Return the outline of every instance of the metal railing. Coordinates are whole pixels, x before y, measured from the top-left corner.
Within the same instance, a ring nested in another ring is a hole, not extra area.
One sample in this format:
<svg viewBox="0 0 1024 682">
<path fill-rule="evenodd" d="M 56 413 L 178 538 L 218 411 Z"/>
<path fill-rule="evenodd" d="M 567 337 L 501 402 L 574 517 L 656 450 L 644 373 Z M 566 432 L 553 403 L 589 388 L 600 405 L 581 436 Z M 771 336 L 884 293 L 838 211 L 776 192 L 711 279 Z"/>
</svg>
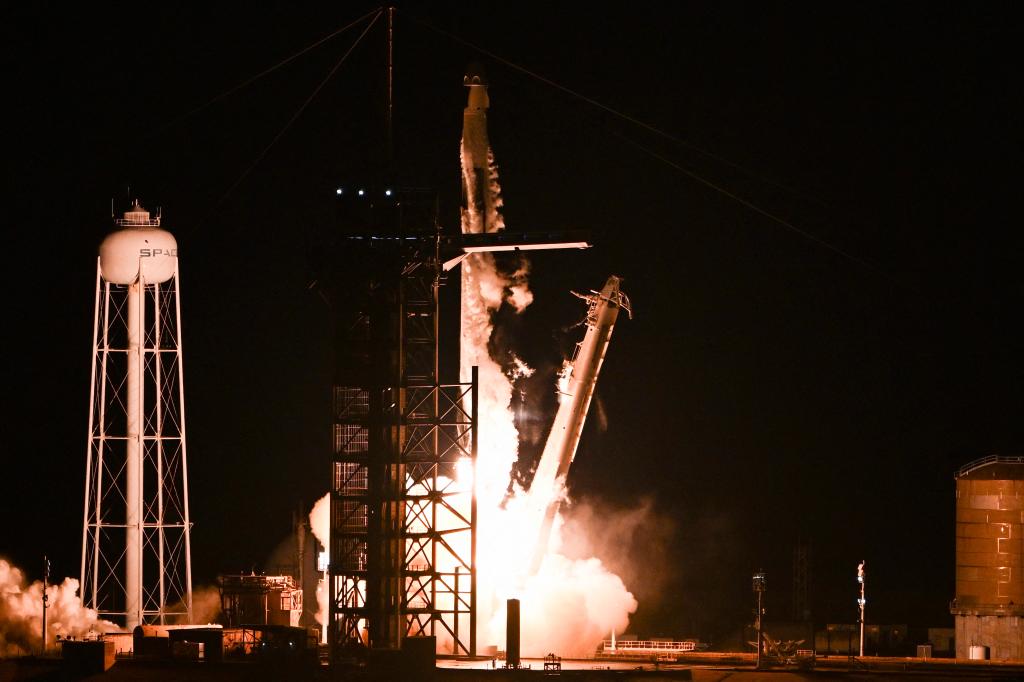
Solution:
<svg viewBox="0 0 1024 682">
<path fill-rule="evenodd" d="M 675 652 L 691 652 L 696 650 L 696 641 L 668 641 L 646 640 L 621 640 L 614 643 L 610 640 L 604 640 L 602 644 L 601 653 L 608 654 L 660 653 Z"/>
<path fill-rule="evenodd" d="M 984 466 L 996 463 L 1024 464 L 1024 456 L 1012 456 L 991 455 L 972 461 L 962 467 L 958 471 L 954 478 L 959 478 L 968 474 Z"/>
</svg>

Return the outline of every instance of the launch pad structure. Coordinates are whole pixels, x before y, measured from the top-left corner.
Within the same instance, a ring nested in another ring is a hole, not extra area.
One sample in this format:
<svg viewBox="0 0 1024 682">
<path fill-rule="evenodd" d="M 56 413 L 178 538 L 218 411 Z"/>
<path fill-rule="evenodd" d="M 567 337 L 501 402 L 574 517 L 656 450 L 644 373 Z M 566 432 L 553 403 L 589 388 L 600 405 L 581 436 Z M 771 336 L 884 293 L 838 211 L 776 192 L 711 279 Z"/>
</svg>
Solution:
<svg viewBox="0 0 1024 682">
<path fill-rule="evenodd" d="M 439 288 L 444 274 L 472 254 L 521 249 L 587 248 L 590 240 L 581 233 L 507 234 L 486 229 L 461 231 L 478 234 L 441 235 L 436 192 L 393 185 L 392 102 L 393 8 L 386 8 L 385 168 L 384 181 L 358 188 L 338 188 L 337 237 L 322 254 L 327 260 L 321 290 L 333 302 L 336 344 L 330 498 L 328 643 L 333 660 L 367 649 L 399 649 L 407 637 L 435 637 L 437 652 L 475 657 L 477 650 L 477 367 L 461 367 L 461 381 L 442 383 L 439 366 Z M 477 142 L 486 144 L 486 82 L 467 75 L 470 98 L 465 117 L 483 128 Z M 483 181 L 464 185 L 464 210 L 485 206 Z"/>
<path fill-rule="evenodd" d="M 398 649 L 406 637 L 434 636 L 445 654 L 476 656 L 476 545 L 477 371 L 473 368 L 468 382 L 442 383 L 439 376 L 439 290 L 443 272 L 467 253 L 516 249 L 586 248 L 590 244 L 581 232 L 503 235 L 441 236 L 435 195 L 427 191 L 397 188 L 373 188 L 339 194 L 339 223 L 343 233 L 334 247 L 346 266 L 333 266 L 323 284 L 335 307 L 337 348 L 333 408 L 333 445 L 331 477 L 328 641 L 334 658 L 364 648 Z"/>
<path fill-rule="evenodd" d="M 460 489 L 456 484 L 462 462 L 476 463 L 475 382 L 443 384 L 438 379 L 438 291 L 441 271 L 436 198 L 415 190 L 375 189 L 340 198 L 346 264 L 354 264 L 334 284 L 339 339 L 333 404 L 334 436 L 330 513 L 330 612 L 327 638 L 335 655 L 351 647 L 398 648 L 405 637 L 429 635 L 451 640 L 453 653 L 475 653 L 475 572 L 476 510 L 472 484 Z"/>
</svg>

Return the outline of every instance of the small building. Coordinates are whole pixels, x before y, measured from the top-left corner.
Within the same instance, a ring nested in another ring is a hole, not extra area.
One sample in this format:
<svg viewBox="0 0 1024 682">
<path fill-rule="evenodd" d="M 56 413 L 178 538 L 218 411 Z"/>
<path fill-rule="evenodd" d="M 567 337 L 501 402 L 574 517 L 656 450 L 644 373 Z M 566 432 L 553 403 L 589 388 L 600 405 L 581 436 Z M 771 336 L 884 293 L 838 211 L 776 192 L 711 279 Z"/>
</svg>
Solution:
<svg viewBox="0 0 1024 682">
<path fill-rule="evenodd" d="M 927 629 L 927 642 L 932 648 L 932 654 L 939 656 L 953 656 L 955 652 L 955 629 L 944 627 L 931 627 Z"/>
<path fill-rule="evenodd" d="M 870 656 L 899 656 L 908 655 L 909 645 L 907 641 L 908 624 L 877 624 L 865 623 L 864 628 L 864 654 Z M 815 632 L 814 649 L 818 655 L 858 655 L 860 651 L 860 625 L 856 623 L 831 623 Z"/>
<path fill-rule="evenodd" d="M 252 574 L 221 575 L 218 581 L 221 599 L 222 616 L 225 627 L 240 627 L 244 625 L 271 625 L 297 627 L 302 613 L 303 593 L 292 576 L 284 575 L 273 576 Z"/>
<path fill-rule="evenodd" d="M 113 642 L 101 640 L 75 640 L 67 639 L 59 641 L 64 670 L 72 677 L 82 677 L 105 672 L 115 665 L 115 651 Z"/>
<path fill-rule="evenodd" d="M 224 656 L 230 658 L 264 658 L 268 660 L 285 659 L 315 663 L 318 655 L 318 637 L 305 628 L 279 625 L 248 625 L 243 627 L 225 628 L 223 642 Z"/>
<path fill-rule="evenodd" d="M 167 660 L 172 658 L 197 661 L 219 662 L 223 657 L 224 629 L 218 625 L 140 625 L 133 628 L 130 652 L 135 659 Z M 113 648 L 115 642 L 108 640 Z"/>
</svg>

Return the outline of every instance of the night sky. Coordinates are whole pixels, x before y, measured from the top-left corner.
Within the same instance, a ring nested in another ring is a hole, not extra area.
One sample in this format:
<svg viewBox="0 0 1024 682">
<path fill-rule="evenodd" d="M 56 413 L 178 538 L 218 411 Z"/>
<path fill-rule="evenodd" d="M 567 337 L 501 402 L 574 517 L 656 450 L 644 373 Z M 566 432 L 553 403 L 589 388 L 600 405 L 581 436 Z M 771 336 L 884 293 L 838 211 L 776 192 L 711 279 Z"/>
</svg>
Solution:
<svg viewBox="0 0 1024 682">
<path fill-rule="evenodd" d="M 718 637 L 750 618 L 752 572 L 767 571 L 769 620 L 789 618 L 792 552 L 799 538 L 811 544 L 811 610 L 817 623 L 855 621 L 857 561 L 868 560 L 868 621 L 945 627 L 954 590 L 954 471 L 974 458 L 1024 451 L 1020 186 L 1021 77 L 1012 63 L 1021 28 L 1009 4 L 951 7 L 930 4 L 646 4 L 605 12 L 593 4 L 400 6 L 396 22 L 395 135 L 401 181 L 438 190 L 444 230 L 458 230 L 459 148 L 466 64 L 481 61 L 491 82 L 489 123 L 510 229 L 590 229 L 593 249 L 531 255 L 536 302 L 521 317 L 502 313 L 500 343 L 537 368 L 521 411 L 525 455 L 537 452 L 536 430 L 553 416 L 552 373 L 578 337 L 582 306 L 568 291 L 599 288 L 610 273 L 623 276 L 635 319 L 619 319 L 570 480 L 573 497 L 593 507 L 605 558 L 641 600 L 632 630 L 643 635 Z M 310 505 L 328 489 L 332 350 L 330 311 L 315 291 L 310 255 L 333 226 L 334 187 L 369 177 L 381 158 L 383 27 L 378 23 L 289 127 L 285 127 L 355 40 L 364 23 L 207 106 L 203 105 L 366 13 L 372 5 L 295 9 L 291 3 L 202 7 L 37 3 L 8 17 L 5 155 L 7 200 L 5 437 L 0 474 L 0 553 L 39 578 L 42 554 L 51 556 L 56 577 L 79 573 L 96 248 L 109 228 L 109 201 L 135 195 L 162 215 L 180 245 L 186 398 L 195 584 L 210 584 L 220 572 L 262 570 L 290 529 L 292 510 Z M 649 519 L 630 539 L 615 536 L 614 517 L 646 505 Z M 444 287 L 448 350 L 455 347 L 455 278 Z"/>
</svg>

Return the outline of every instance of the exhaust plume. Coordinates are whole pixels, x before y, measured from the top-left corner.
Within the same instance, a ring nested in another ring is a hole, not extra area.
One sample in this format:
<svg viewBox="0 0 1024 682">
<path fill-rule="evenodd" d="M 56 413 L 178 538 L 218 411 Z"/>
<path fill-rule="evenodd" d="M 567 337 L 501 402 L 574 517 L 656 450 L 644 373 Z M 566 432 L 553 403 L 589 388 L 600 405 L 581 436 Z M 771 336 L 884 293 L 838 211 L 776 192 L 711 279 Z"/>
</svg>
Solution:
<svg viewBox="0 0 1024 682">
<path fill-rule="evenodd" d="M 330 493 L 327 493 L 315 503 L 309 514 L 310 529 L 313 534 L 325 551 L 329 551 L 330 543 Z M 316 620 L 325 630 L 329 612 L 329 587 L 321 581 L 318 581 L 316 590 L 317 606 Z"/>
<path fill-rule="evenodd" d="M 220 591 L 218 587 L 209 585 L 204 585 L 193 589 L 193 620 L 195 624 L 210 624 L 217 623 L 221 613 L 221 602 Z"/>
<path fill-rule="evenodd" d="M 536 572 L 529 562 L 544 519 L 511 473 L 518 458 L 519 437 L 512 408 L 514 380 L 529 376 L 533 371 L 516 357 L 507 373 L 490 353 L 496 311 L 506 303 L 519 314 L 534 300 L 528 285 L 529 262 L 522 258 L 512 273 L 501 273 L 492 254 L 472 254 L 462 262 L 461 379 L 468 382 L 471 366 L 479 367 L 477 486 L 478 509 L 477 554 L 479 642 L 483 645 L 501 645 L 505 637 L 505 600 L 514 597 L 521 601 L 522 652 L 535 657 L 553 651 L 565 656 L 590 656 L 602 639 L 613 630 L 623 632 L 638 604 L 619 577 L 607 569 L 598 558 L 588 557 L 570 559 L 560 553 L 560 514 L 552 521 L 556 531 Z M 482 110 L 486 108 L 486 98 L 471 90 L 462 146 L 465 205 L 462 214 L 463 233 L 493 232 L 504 227 L 500 214 L 500 188 L 493 154 L 487 146 L 488 182 L 483 192 L 479 166 Z M 564 476 L 550 482 L 546 493 L 531 490 L 534 496 L 565 497 Z M 474 110 L 474 98 L 485 105 Z"/>
</svg>

